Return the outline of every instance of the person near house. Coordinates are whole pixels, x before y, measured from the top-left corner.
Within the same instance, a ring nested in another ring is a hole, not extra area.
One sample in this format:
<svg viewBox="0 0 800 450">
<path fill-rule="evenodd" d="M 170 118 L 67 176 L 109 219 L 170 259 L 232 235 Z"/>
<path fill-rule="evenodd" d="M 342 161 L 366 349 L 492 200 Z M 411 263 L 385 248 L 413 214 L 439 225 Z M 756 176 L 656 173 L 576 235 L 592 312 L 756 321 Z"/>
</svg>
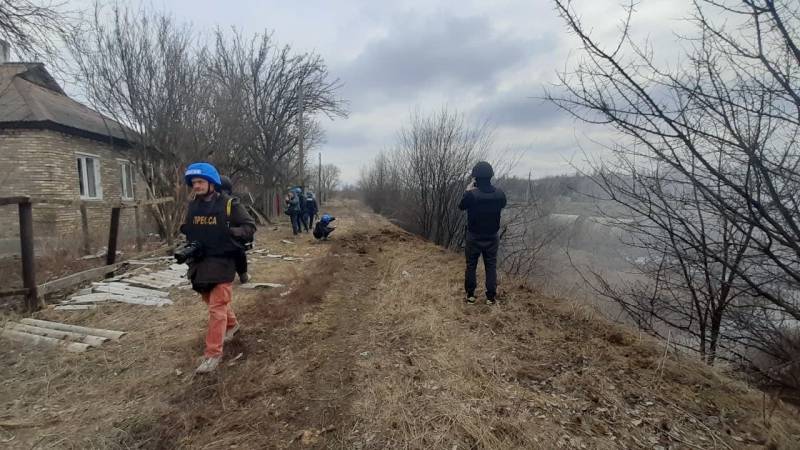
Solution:
<svg viewBox="0 0 800 450">
<path fill-rule="evenodd" d="M 241 283 L 247 283 L 250 279 L 248 272 L 247 250 L 252 247 L 252 236 L 242 240 L 238 240 L 238 243 L 242 245 L 242 247 L 240 251 L 236 253 L 235 258 L 236 271 Z M 229 177 L 221 175 L 220 177 L 221 183 L 220 189 L 222 193 L 240 201 L 238 197 L 234 195 L 232 181 Z"/>
<path fill-rule="evenodd" d="M 300 232 L 301 228 L 300 221 L 300 217 L 302 212 L 299 197 L 300 188 L 291 188 L 287 194 L 285 201 L 286 206 L 285 213 L 290 217 L 293 234 L 296 235 Z"/>
<path fill-rule="evenodd" d="M 306 194 L 302 188 L 300 188 L 300 192 L 298 193 L 300 206 L 300 211 L 301 209 L 299 220 L 300 218 L 300 223 L 305 232 L 309 232 L 310 226 L 311 226 L 306 219 L 307 217 L 307 207 L 306 203 L 307 199 Z"/>
<path fill-rule="evenodd" d="M 482 257 L 486 274 L 485 286 L 488 305 L 492 305 L 496 302 L 497 286 L 496 264 L 499 245 L 499 236 L 501 213 L 507 202 L 505 194 L 502 190 L 493 186 L 491 180 L 494 175 L 492 166 L 488 162 L 482 161 L 474 166 L 471 174 L 474 179 L 468 186 L 458 206 L 460 210 L 467 210 L 467 223 L 465 245 L 466 262 L 465 279 L 466 303 L 475 304 L 475 290 L 477 286 L 476 273 L 479 258 Z"/>
<path fill-rule="evenodd" d="M 195 373 L 208 373 L 216 370 L 223 354 L 223 343 L 230 340 L 241 329 L 231 305 L 232 297 L 232 283 L 236 274 L 235 256 L 241 251 L 240 241 L 252 238 L 256 230 L 255 222 L 241 204 L 234 198 L 220 192 L 221 180 L 217 169 L 209 163 L 199 162 L 189 165 L 185 173 L 185 181 L 193 190 L 194 198 L 189 204 L 186 221 L 181 227 L 181 232 L 186 235 L 187 241 L 199 244 L 199 254 L 189 259 L 188 277 L 194 290 L 201 294 L 203 300 L 208 306 L 208 321 L 204 357 Z"/>
<path fill-rule="evenodd" d="M 317 202 L 312 192 L 308 191 L 306 194 L 304 221 L 308 224 L 308 227 L 312 227 L 318 213 L 318 207 Z"/>
<path fill-rule="evenodd" d="M 328 214 L 323 214 L 320 220 L 316 224 L 313 231 L 313 235 L 316 239 L 327 240 L 329 236 L 336 228 L 330 225 L 336 218 Z"/>
</svg>

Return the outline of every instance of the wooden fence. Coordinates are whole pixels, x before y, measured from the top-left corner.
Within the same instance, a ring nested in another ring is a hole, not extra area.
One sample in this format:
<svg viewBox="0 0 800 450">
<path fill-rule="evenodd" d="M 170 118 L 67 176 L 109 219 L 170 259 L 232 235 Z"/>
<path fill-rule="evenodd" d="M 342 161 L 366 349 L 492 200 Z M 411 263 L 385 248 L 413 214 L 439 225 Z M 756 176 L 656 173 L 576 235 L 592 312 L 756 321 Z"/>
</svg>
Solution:
<svg viewBox="0 0 800 450">
<path fill-rule="evenodd" d="M 26 307 L 29 311 L 36 310 L 43 306 L 40 300 L 39 287 L 36 282 L 33 225 L 33 204 L 53 204 L 79 208 L 81 212 L 83 243 L 84 251 L 88 252 L 90 242 L 87 210 L 85 201 L 75 200 L 66 200 L 20 196 L 13 197 L 0 197 L 0 206 L 18 204 L 20 239 L 21 262 L 23 285 L 22 289 L 0 290 L 0 297 L 24 295 Z M 170 197 L 157 199 L 140 201 L 106 202 L 92 202 L 91 205 L 102 205 L 111 207 L 110 225 L 105 267 L 98 268 L 93 270 L 106 269 L 115 265 L 121 209 L 134 208 L 136 232 L 136 246 L 138 251 L 142 251 L 143 243 L 143 234 L 141 228 L 140 208 L 145 206 L 149 206 L 175 201 Z M 52 290 L 52 286 L 45 286 L 45 290 Z"/>
</svg>

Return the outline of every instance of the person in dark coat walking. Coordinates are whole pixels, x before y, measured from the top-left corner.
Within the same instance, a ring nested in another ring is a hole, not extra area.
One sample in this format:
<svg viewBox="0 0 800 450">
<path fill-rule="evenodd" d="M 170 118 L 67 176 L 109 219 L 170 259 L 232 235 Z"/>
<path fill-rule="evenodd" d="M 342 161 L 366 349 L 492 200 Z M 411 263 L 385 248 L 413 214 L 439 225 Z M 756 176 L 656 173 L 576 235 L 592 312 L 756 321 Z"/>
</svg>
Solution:
<svg viewBox="0 0 800 450">
<path fill-rule="evenodd" d="M 482 256 L 486 275 L 486 304 L 491 305 L 496 303 L 497 285 L 497 276 L 496 271 L 501 213 L 507 202 L 505 193 L 491 184 L 491 179 L 494 175 L 493 168 L 488 162 L 483 161 L 476 164 L 472 171 L 473 182 L 469 184 L 458 206 L 460 210 L 467 210 L 467 225 L 465 245 L 466 264 L 465 279 L 466 303 L 475 304 L 475 290 L 477 286 L 476 275 L 478 260 Z"/>
<path fill-rule="evenodd" d="M 310 225 L 306 219 L 307 215 L 306 195 L 300 187 L 300 191 L 298 193 L 298 198 L 300 206 L 300 210 L 299 221 L 301 225 L 305 232 L 309 232 Z"/>
<path fill-rule="evenodd" d="M 250 277 L 248 273 L 248 264 L 246 251 L 248 248 L 252 248 L 252 237 L 251 239 L 240 241 L 242 248 L 235 256 L 236 271 L 239 277 L 241 283 L 246 283 L 249 281 Z M 231 179 L 226 176 L 220 176 L 221 184 L 220 188 L 221 192 L 239 201 L 241 200 L 233 194 L 233 187 Z"/>
<path fill-rule="evenodd" d="M 309 228 L 313 225 L 315 220 L 318 213 L 318 207 L 317 202 L 312 192 L 307 192 L 306 195 L 304 222 L 308 224 Z"/>
<path fill-rule="evenodd" d="M 300 188 L 291 188 L 288 193 L 285 200 L 286 206 L 285 213 L 290 217 L 293 233 L 296 236 L 301 230 L 300 219 L 302 212 L 299 199 Z"/>
</svg>

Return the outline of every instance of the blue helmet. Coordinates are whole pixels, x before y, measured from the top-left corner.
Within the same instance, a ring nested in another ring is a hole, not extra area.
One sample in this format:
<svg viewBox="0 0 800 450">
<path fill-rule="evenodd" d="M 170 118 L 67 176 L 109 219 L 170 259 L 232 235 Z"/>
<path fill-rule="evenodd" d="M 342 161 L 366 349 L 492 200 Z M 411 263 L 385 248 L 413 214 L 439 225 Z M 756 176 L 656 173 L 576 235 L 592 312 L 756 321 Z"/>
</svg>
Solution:
<svg viewBox="0 0 800 450">
<path fill-rule="evenodd" d="M 212 164 L 204 162 L 196 162 L 198 163 L 193 163 L 188 166 L 185 173 L 185 180 L 187 185 L 192 186 L 192 179 L 197 178 L 201 178 L 218 187 L 222 184 L 220 176 L 218 171 Z"/>
<path fill-rule="evenodd" d="M 334 220 L 334 218 L 328 214 L 323 214 L 321 218 L 321 222 L 326 223 L 326 224 Z"/>
</svg>

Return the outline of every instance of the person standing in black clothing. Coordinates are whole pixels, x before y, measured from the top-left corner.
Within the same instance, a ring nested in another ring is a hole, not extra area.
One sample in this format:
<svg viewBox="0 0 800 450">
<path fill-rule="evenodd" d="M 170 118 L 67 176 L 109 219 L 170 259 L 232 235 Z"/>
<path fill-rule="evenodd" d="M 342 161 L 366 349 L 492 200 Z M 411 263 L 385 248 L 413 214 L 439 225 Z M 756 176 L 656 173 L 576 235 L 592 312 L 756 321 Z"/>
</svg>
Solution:
<svg viewBox="0 0 800 450">
<path fill-rule="evenodd" d="M 309 224 L 308 225 L 310 229 L 313 225 L 315 220 L 318 212 L 318 207 L 317 202 L 312 192 L 306 192 L 306 200 L 305 204 L 306 208 L 304 217 L 304 221 Z"/>
<path fill-rule="evenodd" d="M 236 253 L 235 258 L 236 271 L 242 284 L 247 283 L 250 279 L 248 272 L 248 264 L 246 251 L 248 248 L 252 248 L 252 239 L 247 240 L 242 240 L 238 243 L 242 244 L 242 248 Z M 221 184 L 220 188 L 221 192 L 239 201 L 240 201 L 238 197 L 234 195 L 232 182 L 229 177 L 220 175 Z"/>
<path fill-rule="evenodd" d="M 486 287 L 487 305 L 493 305 L 496 301 L 497 276 L 496 271 L 501 211 L 506 205 L 506 197 L 504 192 L 490 183 L 494 174 L 492 166 L 487 162 L 483 161 L 476 164 L 472 171 L 473 182 L 468 186 L 458 206 L 460 210 L 467 210 L 467 224 L 465 249 L 466 259 L 465 281 L 466 301 L 469 305 L 476 303 L 475 290 L 477 286 L 476 275 L 478 260 L 482 255 L 486 274 Z"/>
</svg>

